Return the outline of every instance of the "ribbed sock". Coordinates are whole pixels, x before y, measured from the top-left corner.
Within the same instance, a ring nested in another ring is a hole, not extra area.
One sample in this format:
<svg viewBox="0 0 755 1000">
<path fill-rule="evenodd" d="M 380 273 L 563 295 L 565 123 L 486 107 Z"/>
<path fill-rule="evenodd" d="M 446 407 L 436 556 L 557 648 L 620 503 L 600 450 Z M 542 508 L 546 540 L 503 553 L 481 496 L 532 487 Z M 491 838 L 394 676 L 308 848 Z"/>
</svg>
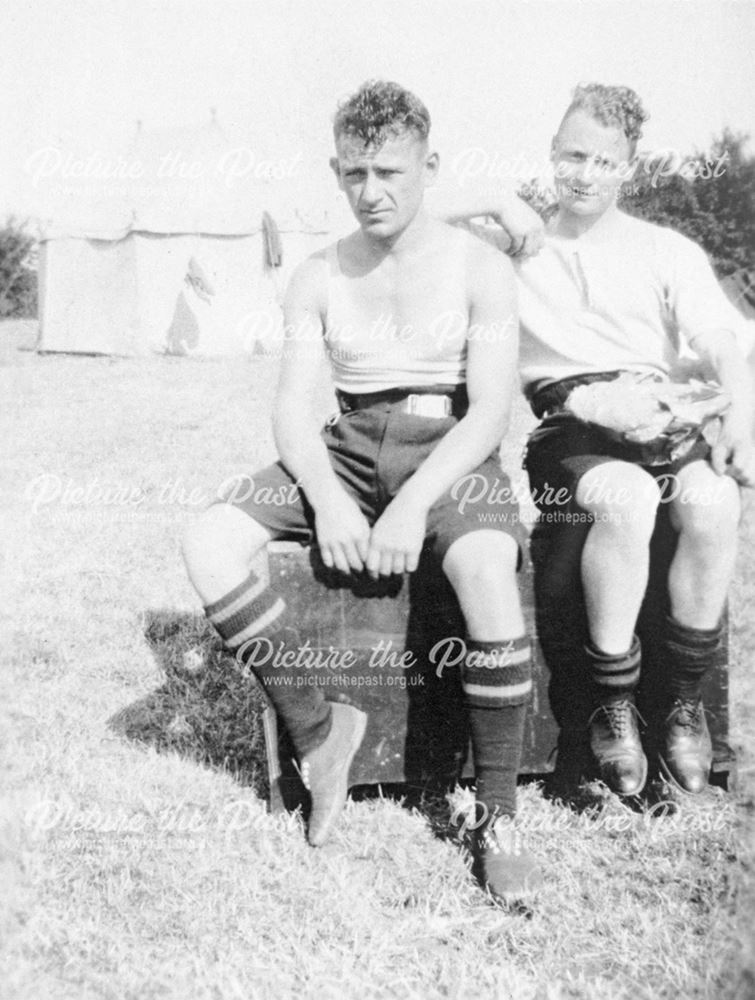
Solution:
<svg viewBox="0 0 755 1000">
<path fill-rule="evenodd" d="M 630 649 L 624 654 L 606 654 L 591 642 L 586 643 L 585 649 L 590 676 L 593 684 L 593 692 L 600 703 L 624 697 L 632 693 L 637 686 L 640 676 L 641 650 L 639 639 L 635 635 Z"/>
<path fill-rule="evenodd" d="M 478 807 L 478 819 L 493 820 L 499 816 L 514 817 L 516 810 L 516 784 L 521 758 L 526 712 L 532 689 L 530 644 L 526 635 L 515 639 L 492 642 L 468 640 L 466 661 L 462 674 L 462 684 L 469 713 L 476 777 L 476 796 Z"/>
<path fill-rule="evenodd" d="M 229 651 L 235 656 L 240 664 L 253 670 L 262 683 L 277 712 L 284 721 L 299 755 L 304 755 L 322 743 L 329 733 L 331 722 L 330 707 L 319 688 L 308 685 L 298 688 L 293 670 L 279 668 L 274 665 L 273 652 L 277 640 L 281 642 L 285 604 L 283 599 L 267 586 L 252 572 L 244 581 L 219 600 L 205 607 L 205 613 L 220 635 Z"/>
<path fill-rule="evenodd" d="M 710 630 L 699 629 L 682 625 L 668 615 L 666 622 L 666 630 L 663 640 L 663 644 L 669 672 L 669 688 L 672 699 L 677 698 L 697 702 L 701 696 L 701 687 L 704 676 L 719 648 L 724 628 L 723 623 Z"/>
</svg>

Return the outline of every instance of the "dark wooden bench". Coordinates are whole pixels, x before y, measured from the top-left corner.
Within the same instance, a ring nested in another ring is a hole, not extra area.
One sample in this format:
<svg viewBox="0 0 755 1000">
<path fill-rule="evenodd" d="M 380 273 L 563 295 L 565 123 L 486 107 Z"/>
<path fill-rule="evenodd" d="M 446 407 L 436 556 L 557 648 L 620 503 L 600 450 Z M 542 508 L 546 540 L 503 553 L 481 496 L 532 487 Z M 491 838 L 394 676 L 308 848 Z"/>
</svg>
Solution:
<svg viewBox="0 0 755 1000">
<path fill-rule="evenodd" d="M 269 546 L 267 561 L 271 585 L 284 595 L 288 605 L 287 650 L 306 649 L 299 666 L 289 671 L 293 682 L 322 684 L 328 699 L 351 702 L 369 714 L 366 736 L 349 772 L 351 785 L 406 783 L 416 788 L 451 785 L 460 777 L 472 777 L 467 722 L 461 692 L 458 667 L 449 666 L 438 672 L 439 643 L 465 634 L 456 598 L 442 575 L 423 564 L 414 575 L 374 582 L 366 577 L 348 577 L 324 567 L 316 549 L 279 541 Z M 586 633 L 579 578 L 579 557 L 587 527 L 549 530 L 540 525 L 532 535 L 531 556 L 520 575 L 520 587 L 529 632 L 535 638 L 534 695 L 526 729 L 521 773 L 540 776 L 553 771 L 556 745 L 562 776 L 568 783 L 589 764 L 586 742 L 587 700 L 580 651 Z M 663 603 L 663 587 L 675 536 L 661 519 L 653 545 L 651 581 L 639 625 L 644 651 L 643 683 L 639 694 L 639 708 L 649 722 L 656 721 L 656 706 L 663 703 L 663 669 L 653 644 Z M 264 716 L 271 808 L 291 807 L 302 801 L 303 794 L 287 734 L 280 729 L 269 703 Z M 706 680 L 705 700 L 715 747 L 712 781 L 727 786 L 733 774 L 734 760 L 728 742 L 727 647 Z"/>
</svg>

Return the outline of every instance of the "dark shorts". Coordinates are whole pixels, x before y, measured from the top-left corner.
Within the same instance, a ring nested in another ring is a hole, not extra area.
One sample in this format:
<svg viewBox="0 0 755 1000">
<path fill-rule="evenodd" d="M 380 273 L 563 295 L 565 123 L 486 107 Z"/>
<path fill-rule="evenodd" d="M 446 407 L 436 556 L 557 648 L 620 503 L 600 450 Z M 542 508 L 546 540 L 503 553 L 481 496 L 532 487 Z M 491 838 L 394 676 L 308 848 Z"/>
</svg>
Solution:
<svg viewBox="0 0 755 1000">
<path fill-rule="evenodd" d="M 670 488 L 675 474 L 687 464 L 710 456 L 710 446 L 700 437 L 680 459 L 659 465 L 645 465 L 632 445 L 616 441 L 596 428 L 587 425 L 575 418 L 560 414 L 546 417 L 530 436 L 525 453 L 524 466 L 528 473 L 532 498 L 542 514 L 551 514 L 556 510 L 570 510 L 579 509 L 575 496 L 579 481 L 587 472 L 604 463 L 617 460 L 640 466 L 658 481 L 662 494 Z"/>
<path fill-rule="evenodd" d="M 333 468 L 345 489 L 355 500 L 370 524 L 374 524 L 401 487 L 458 421 L 454 416 L 439 418 L 405 414 L 398 403 L 382 402 L 368 408 L 344 413 L 324 427 L 322 433 Z M 456 538 L 481 530 L 496 530 L 512 536 L 519 546 L 520 557 L 526 546 L 526 534 L 520 522 L 519 507 L 509 479 L 502 470 L 496 453 L 467 475 L 462 477 L 431 506 L 427 519 L 426 543 L 440 562 Z M 279 461 L 252 475 L 237 477 L 219 499 L 233 504 L 269 530 L 273 538 L 295 540 L 310 544 L 314 539 L 314 512 L 293 478 Z"/>
</svg>

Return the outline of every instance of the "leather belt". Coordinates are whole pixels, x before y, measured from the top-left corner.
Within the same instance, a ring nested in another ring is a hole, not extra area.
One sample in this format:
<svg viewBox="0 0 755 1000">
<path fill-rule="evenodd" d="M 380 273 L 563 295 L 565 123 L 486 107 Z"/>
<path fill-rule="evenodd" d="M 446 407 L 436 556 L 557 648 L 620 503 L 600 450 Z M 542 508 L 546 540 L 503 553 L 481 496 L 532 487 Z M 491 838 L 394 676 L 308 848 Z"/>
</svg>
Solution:
<svg viewBox="0 0 755 1000">
<path fill-rule="evenodd" d="M 465 384 L 454 386 L 410 387 L 398 387 L 371 393 L 355 394 L 336 390 L 336 395 L 341 413 L 367 409 L 384 404 L 392 405 L 400 404 L 400 412 L 422 416 L 441 418 L 453 416 L 459 419 L 464 416 L 468 408 L 468 399 Z"/>
</svg>

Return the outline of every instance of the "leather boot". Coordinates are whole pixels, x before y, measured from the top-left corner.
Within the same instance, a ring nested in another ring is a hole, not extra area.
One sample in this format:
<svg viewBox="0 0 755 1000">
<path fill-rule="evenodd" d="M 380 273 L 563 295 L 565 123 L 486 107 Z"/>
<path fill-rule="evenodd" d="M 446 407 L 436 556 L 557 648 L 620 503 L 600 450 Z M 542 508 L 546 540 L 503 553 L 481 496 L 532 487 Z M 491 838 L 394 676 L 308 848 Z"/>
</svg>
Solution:
<svg viewBox="0 0 755 1000">
<path fill-rule="evenodd" d="M 647 760 L 642 747 L 637 721 L 638 714 L 632 693 L 605 700 L 592 714 L 589 721 L 590 745 L 599 769 L 600 776 L 607 786 L 618 795 L 625 796 L 638 794 L 644 786 L 647 778 Z"/>
<path fill-rule="evenodd" d="M 712 744 L 702 701 L 677 698 L 665 723 L 663 761 L 670 776 L 684 791 L 694 794 L 700 793 L 707 786 L 712 760 Z"/>
</svg>

